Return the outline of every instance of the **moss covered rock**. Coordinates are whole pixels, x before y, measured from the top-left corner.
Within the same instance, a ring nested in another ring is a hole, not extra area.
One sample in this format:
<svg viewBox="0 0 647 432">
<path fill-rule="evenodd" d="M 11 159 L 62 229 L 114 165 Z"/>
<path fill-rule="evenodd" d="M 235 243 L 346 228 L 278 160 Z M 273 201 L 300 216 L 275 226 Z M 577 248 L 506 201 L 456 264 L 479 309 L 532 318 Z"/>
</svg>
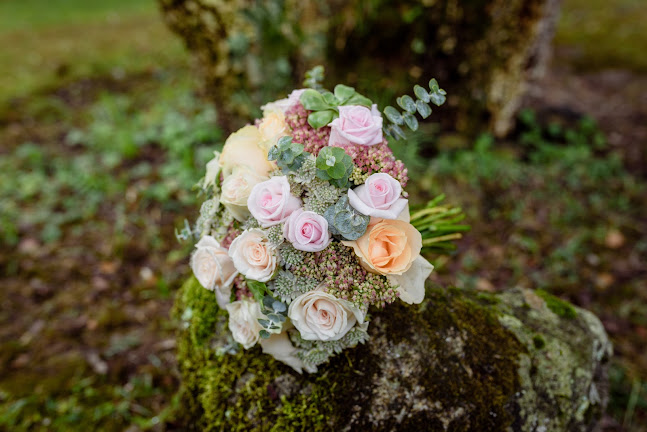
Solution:
<svg viewBox="0 0 647 432">
<path fill-rule="evenodd" d="M 516 289 L 497 295 L 450 289 L 430 288 L 422 305 L 408 306 L 399 302 L 372 314 L 369 330 L 371 338 L 366 344 L 345 351 L 312 375 L 301 375 L 266 355 L 257 347 L 247 351 L 237 351 L 228 339 L 226 312 L 219 309 L 213 295 L 191 278 L 183 286 L 177 297 L 175 312 L 181 326 L 178 345 L 179 365 L 183 380 L 181 409 L 178 415 L 189 430 L 266 431 L 391 430 L 506 431 L 587 431 L 592 429 L 603 411 L 607 400 L 606 365 L 612 348 L 599 320 L 589 312 L 574 307 L 548 294 Z"/>
</svg>

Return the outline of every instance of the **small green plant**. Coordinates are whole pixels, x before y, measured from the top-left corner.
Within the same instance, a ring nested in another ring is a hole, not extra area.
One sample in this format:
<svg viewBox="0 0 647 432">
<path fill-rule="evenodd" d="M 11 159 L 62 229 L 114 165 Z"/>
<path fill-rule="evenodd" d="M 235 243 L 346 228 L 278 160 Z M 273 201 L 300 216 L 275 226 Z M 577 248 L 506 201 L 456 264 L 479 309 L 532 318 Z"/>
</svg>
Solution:
<svg viewBox="0 0 647 432">
<path fill-rule="evenodd" d="M 337 147 L 324 147 L 320 152 L 316 159 L 317 177 L 323 180 L 329 181 L 333 185 L 339 188 L 349 188 L 349 178 L 352 173 L 354 167 L 352 158 L 341 148 Z"/>
<path fill-rule="evenodd" d="M 308 117 L 308 123 L 313 127 L 317 129 L 327 125 L 334 119 L 339 116 L 339 106 L 350 105 L 359 105 L 371 107 L 372 101 L 364 96 L 356 92 L 354 88 L 340 84 L 334 87 L 334 93 L 323 90 L 318 91 L 313 89 L 308 89 L 301 95 L 300 100 L 304 107 L 312 112 Z"/>
</svg>

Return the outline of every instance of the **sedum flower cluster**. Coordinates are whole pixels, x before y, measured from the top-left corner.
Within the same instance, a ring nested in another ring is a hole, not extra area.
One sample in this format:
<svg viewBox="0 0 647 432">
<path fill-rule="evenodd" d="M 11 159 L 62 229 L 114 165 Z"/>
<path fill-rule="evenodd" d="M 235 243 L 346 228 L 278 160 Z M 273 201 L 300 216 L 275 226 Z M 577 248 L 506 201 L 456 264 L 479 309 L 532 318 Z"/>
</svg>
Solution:
<svg viewBox="0 0 647 432">
<path fill-rule="evenodd" d="M 220 307 L 228 310 L 231 335 L 246 350 L 259 344 L 263 351 L 298 371 L 314 372 L 332 356 L 368 340 L 369 308 L 382 308 L 393 302 L 420 303 L 424 297 L 424 283 L 434 267 L 421 256 L 422 236 L 410 222 L 408 202 L 404 188 L 408 180 L 406 167 L 393 156 L 384 135 L 383 119 L 375 104 L 350 87 L 338 85 L 333 91 L 307 89 L 295 90 L 287 98 L 264 105 L 262 118 L 230 135 L 223 148 L 207 165 L 206 174 L 200 185 L 206 197 L 194 230 L 200 236 L 191 258 L 191 267 L 200 284 L 213 292 Z"/>
</svg>

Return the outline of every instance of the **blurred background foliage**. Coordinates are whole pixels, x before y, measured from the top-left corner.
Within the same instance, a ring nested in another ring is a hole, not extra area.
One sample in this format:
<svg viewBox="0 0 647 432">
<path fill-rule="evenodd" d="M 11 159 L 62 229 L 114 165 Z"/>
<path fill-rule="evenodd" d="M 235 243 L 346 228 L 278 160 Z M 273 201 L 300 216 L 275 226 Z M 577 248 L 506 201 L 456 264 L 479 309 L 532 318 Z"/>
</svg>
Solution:
<svg viewBox="0 0 647 432">
<path fill-rule="evenodd" d="M 172 419 L 178 381 L 175 371 L 173 326 L 168 315 L 175 289 L 188 272 L 186 245 L 177 245 L 173 230 L 196 215 L 199 199 L 191 188 L 228 133 L 217 124 L 222 118 L 193 74 L 192 62 L 178 38 L 168 32 L 153 0 L 107 0 L 102 2 L 70 0 L 0 0 L 0 222 L 0 320 L 0 430 L 145 430 L 182 429 Z M 547 290 L 599 314 L 617 349 L 610 372 L 612 396 L 602 427 L 607 431 L 644 431 L 647 423 L 647 174 L 647 79 L 642 47 L 647 46 L 646 13 L 642 0 L 590 1 L 564 0 L 555 40 L 555 58 L 545 78 L 532 87 L 506 138 L 496 138 L 484 128 L 467 135 L 441 127 L 442 107 L 409 140 L 394 147 L 412 171 L 411 195 L 419 202 L 445 192 L 445 202 L 463 207 L 473 228 L 454 255 L 436 259 L 436 282 L 490 292 L 516 285 Z M 301 46 L 304 36 L 286 25 L 301 8 L 287 1 L 255 2 L 245 19 L 252 34 L 261 34 L 268 51 L 251 53 L 242 64 L 271 62 L 258 78 L 270 93 L 252 96 L 269 100 L 269 94 L 284 93 L 301 78 L 291 59 L 280 56 L 282 43 L 311 54 L 325 49 L 325 41 L 313 37 L 311 45 Z M 406 79 L 384 83 L 410 88 L 417 75 L 414 62 L 405 68 Z M 375 76 L 350 77 L 360 92 L 370 93 Z M 227 41 L 235 52 L 244 53 L 250 42 L 243 36 Z M 235 103 L 251 103 L 248 93 L 227 89 Z M 406 27 L 416 16 L 415 10 L 391 18 Z M 375 98 L 381 105 L 392 104 L 396 89 Z M 415 52 L 428 48 L 413 39 L 402 44 Z M 315 33 L 326 29 L 305 27 Z"/>
</svg>

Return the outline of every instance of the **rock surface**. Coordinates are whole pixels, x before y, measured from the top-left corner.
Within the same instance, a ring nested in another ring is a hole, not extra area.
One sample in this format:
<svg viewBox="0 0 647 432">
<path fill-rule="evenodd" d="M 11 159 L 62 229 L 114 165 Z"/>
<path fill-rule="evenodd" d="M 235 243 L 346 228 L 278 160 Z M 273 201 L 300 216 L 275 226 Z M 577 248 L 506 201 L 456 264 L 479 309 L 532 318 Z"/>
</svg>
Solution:
<svg viewBox="0 0 647 432">
<path fill-rule="evenodd" d="M 178 415 L 189 430 L 292 431 L 364 430 L 379 431 L 591 431 L 604 410 L 608 395 L 606 365 L 613 349 L 600 322 L 591 312 L 577 308 L 544 292 L 515 289 L 497 295 L 434 287 L 427 289 L 427 298 L 421 305 L 411 306 L 398 302 L 381 311 L 372 311 L 369 331 L 371 338 L 366 344 L 347 350 L 322 367 L 317 375 L 300 375 L 261 352 L 259 347 L 237 353 L 228 340 L 226 313 L 218 309 L 214 295 L 191 278 L 184 284 L 176 300 L 175 312 L 181 326 L 178 345 L 179 365 L 183 380 L 182 398 Z"/>
</svg>

